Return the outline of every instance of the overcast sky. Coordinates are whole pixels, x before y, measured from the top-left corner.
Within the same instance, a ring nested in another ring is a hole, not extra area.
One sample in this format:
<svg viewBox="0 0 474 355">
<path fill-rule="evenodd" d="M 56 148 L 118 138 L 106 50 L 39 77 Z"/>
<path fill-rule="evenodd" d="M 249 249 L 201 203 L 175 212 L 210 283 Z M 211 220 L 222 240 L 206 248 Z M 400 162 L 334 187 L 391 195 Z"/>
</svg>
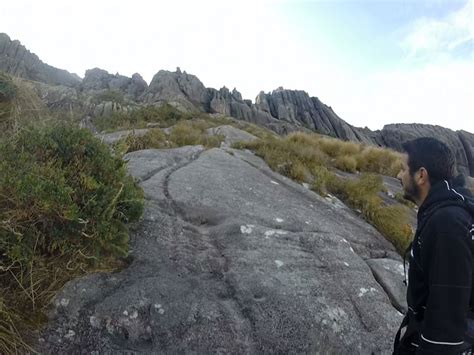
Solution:
<svg viewBox="0 0 474 355">
<path fill-rule="evenodd" d="M 95 67 L 129 76 L 138 71 L 148 83 L 159 69 L 174 70 L 178 67 L 198 77 L 206 87 L 238 89 L 244 97 L 253 100 L 260 91 L 270 92 L 278 87 L 303 90 L 319 98 L 347 122 L 353 125 L 378 129 L 389 123 L 427 123 L 474 132 L 474 29 L 473 0 L 419 0 L 247 1 L 170 0 L 166 1 L 108 1 L 84 0 L 71 2 L 46 0 L 36 1 L 3 1 L 0 10 L 0 31 L 19 41 L 46 63 L 84 76 L 85 70 Z"/>
</svg>

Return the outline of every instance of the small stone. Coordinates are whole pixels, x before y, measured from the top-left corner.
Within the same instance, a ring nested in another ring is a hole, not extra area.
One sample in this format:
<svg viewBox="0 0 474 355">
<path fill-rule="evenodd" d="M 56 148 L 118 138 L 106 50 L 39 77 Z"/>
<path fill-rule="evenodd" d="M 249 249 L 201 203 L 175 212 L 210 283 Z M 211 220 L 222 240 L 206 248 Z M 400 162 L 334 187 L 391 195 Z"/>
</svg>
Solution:
<svg viewBox="0 0 474 355">
<path fill-rule="evenodd" d="M 67 307 L 70 301 L 69 299 L 63 298 L 62 298 L 60 302 L 60 305 L 64 307 Z"/>
<path fill-rule="evenodd" d="M 100 320 L 96 317 L 94 316 L 90 316 L 90 325 L 94 328 L 100 328 Z"/>
<path fill-rule="evenodd" d="M 70 338 L 74 337 L 75 336 L 75 332 L 73 330 L 69 330 L 68 332 L 64 337 L 69 339 Z"/>
</svg>

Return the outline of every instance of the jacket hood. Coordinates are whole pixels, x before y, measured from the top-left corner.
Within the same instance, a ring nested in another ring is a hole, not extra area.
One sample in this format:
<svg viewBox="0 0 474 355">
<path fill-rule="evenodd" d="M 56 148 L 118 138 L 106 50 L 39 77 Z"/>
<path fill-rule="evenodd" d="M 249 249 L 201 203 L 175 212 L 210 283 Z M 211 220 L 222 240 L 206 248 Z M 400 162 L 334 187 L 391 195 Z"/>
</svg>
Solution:
<svg viewBox="0 0 474 355">
<path fill-rule="evenodd" d="M 456 205 L 465 208 L 474 219 L 474 199 L 470 190 L 465 187 L 465 179 L 463 175 L 459 175 L 453 179 L 440 181 L 432 186 L 427 197 L 419 209 L 418 214 L 419 219 L 429 215 L 439 208 L 448 205 Z"/>
</svg>

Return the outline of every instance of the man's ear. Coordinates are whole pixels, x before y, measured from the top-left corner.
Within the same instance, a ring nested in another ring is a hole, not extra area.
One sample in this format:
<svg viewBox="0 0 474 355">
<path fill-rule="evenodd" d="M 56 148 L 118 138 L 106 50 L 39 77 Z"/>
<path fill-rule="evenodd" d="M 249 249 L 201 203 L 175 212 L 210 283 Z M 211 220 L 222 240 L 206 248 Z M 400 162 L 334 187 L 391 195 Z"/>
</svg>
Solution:
<svg viewBox="0 0 474 355">
<path fill-rule="evenodd" d="M 429 177 L 428 171 L 423 167 L 421 167 L 418 171 L 417 173 L 419 178 L 418 179 L 417 184 L 420 185 L 424 185 L 430 182 Z"/>
</svg>

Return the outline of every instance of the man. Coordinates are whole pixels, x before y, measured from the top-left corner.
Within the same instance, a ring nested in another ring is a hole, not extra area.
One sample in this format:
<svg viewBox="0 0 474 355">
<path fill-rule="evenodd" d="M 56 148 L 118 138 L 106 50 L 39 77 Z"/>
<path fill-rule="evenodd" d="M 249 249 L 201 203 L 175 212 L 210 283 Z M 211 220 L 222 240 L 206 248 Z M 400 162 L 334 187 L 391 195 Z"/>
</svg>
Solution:
<svg viewBox="0 0 474 355">
<path fill-rule="evenodd" d="M 467 335 L 470 310 L 474 308 L 473 276 L 474 260 L 474 202 L 469 191 L 463 187 L 464 181 L 462 176 L 455 178 L 455 160 L 453 154 L 445 144 L 433 138 L 418 138 L 403 145 L 405 152 L 403 166 L 397 177 L 403 186 L 405 198 L 414 202 L 419 207 L 417 219 L 417 230 L 413 241 L 409 248 L 410 256 L 408 275 L 407 301 L 409 309 L 396 337 L 393 354 L 468 354 L 471 347 Z M 406 329 L 400 340 L 400 335 L 402 328 Z"/>
</svg>

